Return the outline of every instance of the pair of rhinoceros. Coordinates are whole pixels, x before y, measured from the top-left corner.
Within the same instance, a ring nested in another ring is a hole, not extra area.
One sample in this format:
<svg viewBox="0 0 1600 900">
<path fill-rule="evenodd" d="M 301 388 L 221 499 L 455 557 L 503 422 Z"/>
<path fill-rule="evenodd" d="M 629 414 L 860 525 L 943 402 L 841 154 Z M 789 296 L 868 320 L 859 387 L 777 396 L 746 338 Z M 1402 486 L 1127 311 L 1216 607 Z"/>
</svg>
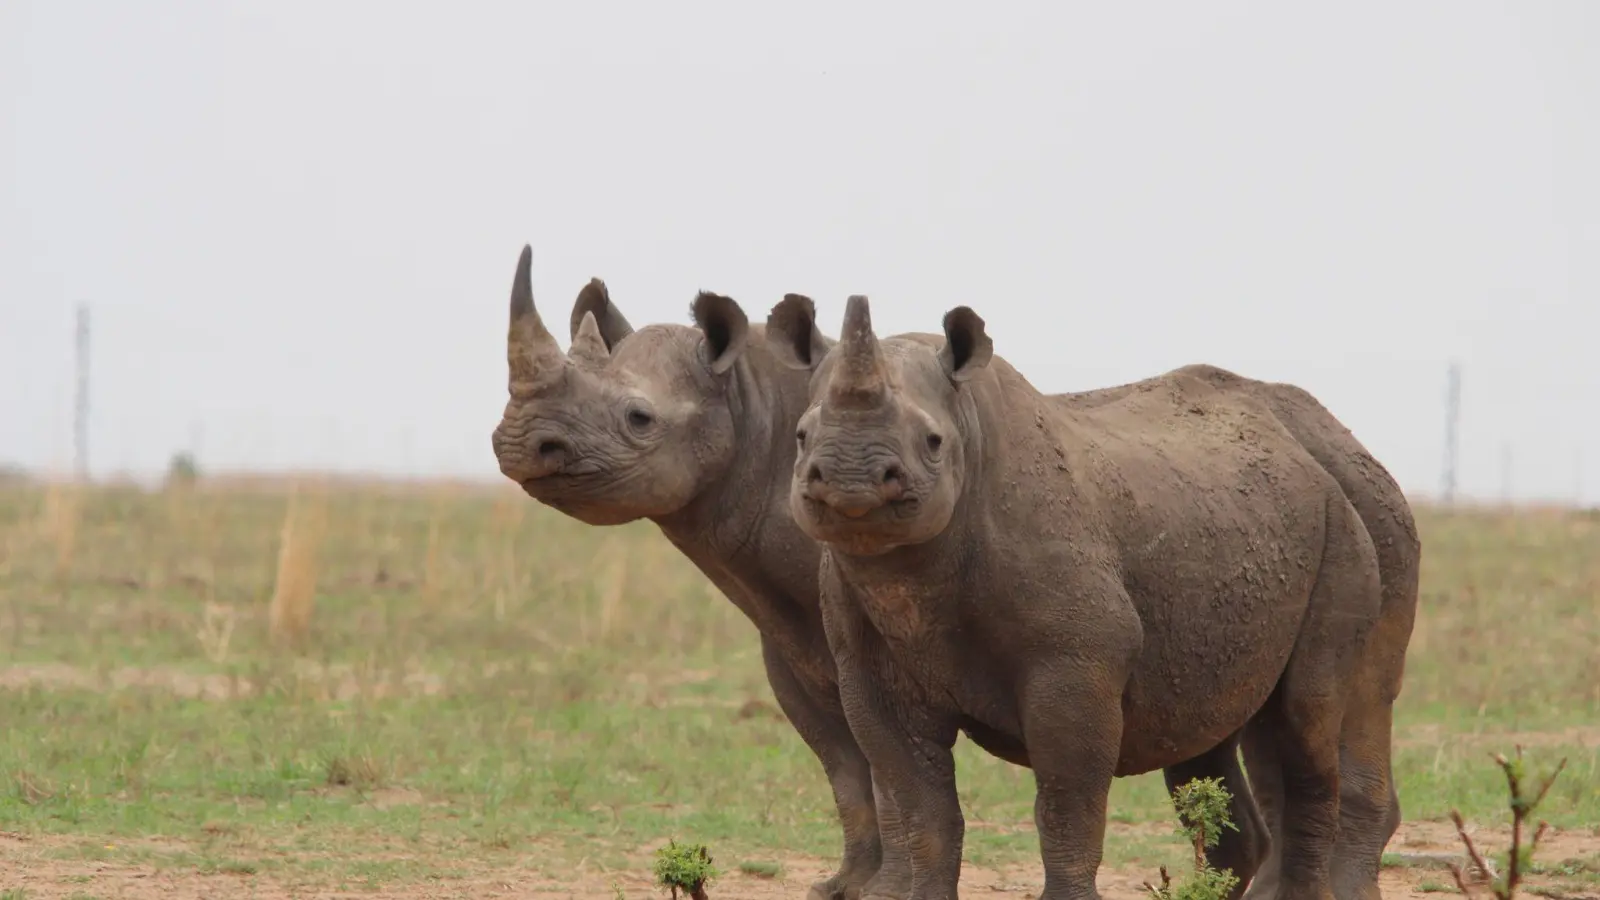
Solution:
<svg viewBox="0 0 1600 900">
<path fill-rule="evenodd" d="M 812 900 L 955 897 L 964 837 L 951 749 L 959 731 L 996 756 L 1034 769 L 1046 900 L 1095 897 L 1111 778 L 1163 768 L 1169 788 L 1196 777 L 1222 777 L 1237 825 L 1208 855 L 1257 897 L 1376 899 L 1380 853 L 1400 821 L 1390 762 L 1391 721 L 1416 607 L 1420 548 L 1410 507 L 1395 481 L 1338 420 L 1305 391 L 1200 365 L 1086 394 L 1043 395 L 993 352 L 982 318 L 965 306 L 945 314 L 942 335 L 874 336 L 866 297 L 851 297 L 838 342 L 819 331 L 811 299 L 791 293 L 754 329 L 733 299 L 703 291 L 692 303 L 693 326 L 656 323 L 635 332 L 596 279 L 577 295 L 565 354 L 535 311 L 526 246 L 512 284 L 508 354 L 510 400 L 492 441 L 501 471 L 540 502 L 594 526 L 649 518 L 757 626 L 772 692 L 829 777 L 845 840 L 838 873 L 811 888 Z"/>
</svg>

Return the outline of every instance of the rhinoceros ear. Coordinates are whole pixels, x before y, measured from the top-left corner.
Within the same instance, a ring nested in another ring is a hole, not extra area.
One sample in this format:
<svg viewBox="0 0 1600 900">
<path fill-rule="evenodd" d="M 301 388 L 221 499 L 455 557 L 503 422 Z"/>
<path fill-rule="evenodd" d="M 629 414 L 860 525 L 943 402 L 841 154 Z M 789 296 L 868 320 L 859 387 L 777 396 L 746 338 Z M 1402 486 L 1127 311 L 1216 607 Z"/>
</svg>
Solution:
<svg viewBox="0 0 1600 900">
<path fill-rule="evenodd" d="M 722 295 L 701 291 L 692 304 L 691 314 L 695 323 L 704 334 L 708 363 L 713 374 L 721 375 L 730 369 L 744 350 L 748 333 L 748 321 L 744 312 L 734 300 Z"/>
<path fill-rule="evenodd" d="M 946 342 L 939 352 L 939 361 L 947 376 L 955 383 L 965 382 L 989 363 L 993 354 L 993 342 L 986 333 L 984 320 L 969 307 L 961 306 L 948 311 L 943 320 Z"/>
<path fill-rule="evenodd" d="M 804 295 L 789 293 L 769 313 L 766 326 L 766 339 L 770 350 L 780 363 L 793 369 L 812 370 L 819 364 L 828 351 L 829 343 L 817 327 L 814 302 Z"/>
<path fill-rule="evenodd" d="M 591 313 L 595 318 L 599 333 L 608 351 L 613 351 L 617 343 L 634 330 L 612 302 L 605 284 L 600 278 L 593 278 L 582 290 L 575 301 L 570 320 L 570 337 L 576 340 L 585 315 Z"/>
</svg>

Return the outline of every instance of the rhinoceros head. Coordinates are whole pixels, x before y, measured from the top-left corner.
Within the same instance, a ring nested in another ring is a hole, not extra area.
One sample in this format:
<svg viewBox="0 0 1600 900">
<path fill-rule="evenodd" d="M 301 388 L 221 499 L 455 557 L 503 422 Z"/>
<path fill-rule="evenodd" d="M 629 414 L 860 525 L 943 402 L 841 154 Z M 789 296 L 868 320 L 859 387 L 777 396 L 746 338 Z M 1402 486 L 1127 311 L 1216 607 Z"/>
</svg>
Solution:
<svg viewBox="0 0 1600 900">
<path fill-rule="evenodd" d="M 579 293 L 571 316 L 571 351 L 564 353 L 544 325 L 534 303 L 531 286 L 531 248 L 522 249 L 511 293 L 508 353 L 510 397 L 492 440 L 500 471 L 538 501 L 591 525 L 609 525 L 670 514 L 684 507 L 729 465 L 736 451 L 736 433 L 727 393 L 730 370 L 744 349 L 749 326 L 743 310 L 730 298 L 702 292 L 691 306 L 696 327 L 661 323 L 634 331 L 612 302 L 603 281 L 594 279 Z"/>
<path fill-rule="evenodd" d="M 791 492 L 791 508 L 798 525 L 814 539 L 853 554 L 872 555 L 933 538 L 949 524 L 962 488 L 967 413 L 961 409 L 962 384 L 988 364 L 993 352 L 981 318 L 966 306 L 953 309 L 944 317 L 944 342 L 912 335 L 879 340 L 873 330 L 867 297 L 850 296 L 839 343 L 808 360 L 793 351 L 806 344 L 802 333 L 789 334 L 785 322 L 768 321 L 767 338 L 774 353 L 791 364 L 812 366 L 811 404 L 797 428 L 798 449 Z"/>
</svg>

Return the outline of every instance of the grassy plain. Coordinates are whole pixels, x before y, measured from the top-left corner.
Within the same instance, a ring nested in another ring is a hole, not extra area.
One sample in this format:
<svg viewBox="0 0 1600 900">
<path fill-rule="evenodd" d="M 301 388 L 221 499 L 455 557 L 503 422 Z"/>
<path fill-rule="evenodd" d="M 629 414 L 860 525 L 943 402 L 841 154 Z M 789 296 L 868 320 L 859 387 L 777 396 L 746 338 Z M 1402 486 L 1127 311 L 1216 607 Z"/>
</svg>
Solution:
<svg viewBox="0 0 1600 900">
<path fill-rule="evenodd" d="M 827 785 L 813 759 L 776 710 L 762 672 L 754 629 L 647 524 L 592 530 L 504 489 L 450 485 L 330 485 L 289 494 L 284 485 L 261 480 L 146 492 L 130 487 L 0 487 L 0 897 L 272 895 L 647 896 L 651 850 L 670 839 L 707 843 L 726 874 L 711 896 L 803 896 L 805 884 L 835 858 L 837 837 Z M 1542 891 L 1594 897 L 1600 888 L 1600 515 L 1547 511 L 1439 511 L 1422 508 L 1424 591 L 1397 722 L 1396 768 L 1407 824 L 1391 845 L 1394 887 L 1425 892 L 1450 881 L 1429 867 L 1455 848 L 1446 813 L 1457 806 L 1494 847 L 1506 818 L 1504 781 L 1488 754 L 1524 743 L 1535 770 L 1570 761 L 1540 812 L 1555 826 Z M 957 757 L 973 885 L 1038 885 L 1031 774 L 988 757 L 963 740 Z M 1124 888 L 1186 858 L 1157 772 L 1115 783 L 1106 870 Z"/>
</svg>

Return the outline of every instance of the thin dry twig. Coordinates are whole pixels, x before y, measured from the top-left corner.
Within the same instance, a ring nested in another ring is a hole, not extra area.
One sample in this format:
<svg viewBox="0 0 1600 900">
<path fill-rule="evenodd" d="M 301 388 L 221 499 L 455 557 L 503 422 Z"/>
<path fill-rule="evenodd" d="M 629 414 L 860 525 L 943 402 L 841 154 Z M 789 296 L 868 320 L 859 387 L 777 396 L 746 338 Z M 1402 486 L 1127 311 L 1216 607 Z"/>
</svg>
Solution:
<svg viewBox="0 0 1600 900">
<path fill-rule="evenodd" d="M 1459 891 L 1465 896 L 1470 898 L 1474 896 L 1473 892 L 1468 887 L 1463 875 L 1461 868 L 1453 863 L 1449 863 L 1448 868 Z"/>
<path fill-rule="evenodd" d="M 1165 866 L 1159 866 L 1159 872 L 1162 884 L 1159 889 L 1148 881 L 1143 882 L 1143 886 L 1155 897 L 1165 897 L 1170 889 L 1171 881 L 1169 874 Z"/>
<path fill-rule="evenodd" d="M 1465 847 L 1469 858 L 1473 866 L 1486 880 L 1493 877 L 1493 870 L 1474 844 L 1466 830 L 1464 820 L 1457 810 L 1451 809 L 1450 816 Z M 1472 893 L 1466 889 L 1464 877 L 1461 868 L 1450 862 L 1449 867 L 1463 893 L 1470 897 Z"/>
</svg>

